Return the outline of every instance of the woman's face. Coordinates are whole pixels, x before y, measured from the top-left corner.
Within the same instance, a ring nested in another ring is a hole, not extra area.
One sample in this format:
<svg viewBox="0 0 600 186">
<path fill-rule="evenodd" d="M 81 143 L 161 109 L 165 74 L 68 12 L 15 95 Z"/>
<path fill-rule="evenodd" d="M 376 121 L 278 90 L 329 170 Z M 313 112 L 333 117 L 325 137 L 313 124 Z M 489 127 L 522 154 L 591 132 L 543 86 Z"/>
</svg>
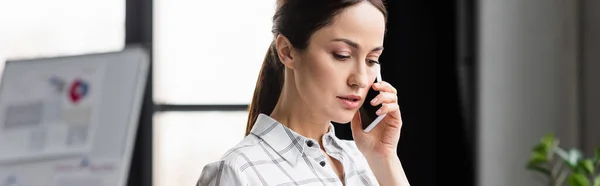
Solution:
<svg viewBox="0 0 600 186">
<path fill-rule="evenodd" d="M 297 89 L 302 101 L 313 108 L 312 112 L 320 115 L 324 113 L 324 117 L 331 118 L 334 122 L 345 123 L 351 120 L 364 101 L 372 101 L 364 98 L 373 83 L 380 68 L 377 62 L 383 50 L 385 27 L 384 15 L 375 7 L 366 1 L 350 7 L 337 15 L 332 24 L 317 31 L 312 35 L 306 50 L 302 51 L 294 69 L 294 77 Z"/>
</svg>

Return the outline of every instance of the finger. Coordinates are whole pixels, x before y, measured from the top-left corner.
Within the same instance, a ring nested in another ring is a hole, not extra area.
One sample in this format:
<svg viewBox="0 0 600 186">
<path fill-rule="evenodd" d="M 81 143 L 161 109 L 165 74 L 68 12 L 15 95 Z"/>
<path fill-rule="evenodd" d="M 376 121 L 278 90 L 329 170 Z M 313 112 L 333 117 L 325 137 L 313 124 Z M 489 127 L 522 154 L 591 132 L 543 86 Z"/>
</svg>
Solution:
<svg viewBox="0 0 600 186">
<path fill-rule="evenodd" d="M 380 104 L 383 103 L 396 103 L 397 101 L 397 95 L 389 92 L 381 92 L 380 94 L 375 97 L 375 98 L 370 101 L 371 105 L 375 106 Z"/>
<path fill-rule="evenodd" d="M 401 115 L 398 104 L 383 104 L 386 106 L 381 108 L 383 110 L 382 113 L 387 113 L 387 116 L 394 119 L 392 119 L 387 121 L 387 123 L 391 125 L 396 127 L 401 128 L 403 124 L 401 117 Z"/>
<path fill-rule="evenodd" d="M 390 113 L 397 111 L 399 111 L 399 107 L 398 104 L 386 104 L 384 103 L 376 112 L 377 115 L 380 115 Z"/>
<path fill-rule="evenodd" d="M 390 115 L 390 116 L 398 121 L 402 122 L 401 113 L 401 112 L 399 108 L 395 111 L 391 111 L 388 115 Z"/>
<path fill-rule="evenodd" d="M 372 84 L 374 85 L 373 86 L 373 89 L 377 91 L 390 92 L 394 94 L 397 94 L 397 91 L 392 85 L 387 82 L 383 81 Z"/>
</svg>

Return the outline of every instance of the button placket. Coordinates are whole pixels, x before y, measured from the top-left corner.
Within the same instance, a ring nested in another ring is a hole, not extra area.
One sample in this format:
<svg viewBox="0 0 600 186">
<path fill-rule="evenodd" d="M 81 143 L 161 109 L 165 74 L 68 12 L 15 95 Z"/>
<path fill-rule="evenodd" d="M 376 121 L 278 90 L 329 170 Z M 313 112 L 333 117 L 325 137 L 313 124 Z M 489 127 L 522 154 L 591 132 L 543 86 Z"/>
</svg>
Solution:
<svg viewBox="0 0 600 186">
<path fill-rule="evenodd" d="M 307 156 L 312 157 L 317 153 L 317 150 L 319 150 L 318 144 L 311 140 L 306 140 L 305 143 L 306 144 L 304 150 Z"/>
<path fill-rule="evenodd" d="M 306 140 L 306 146 L 309 148 L 305 150 L 305 153 L 311 157 L 315 157 L 323 155 L 328 155 L 326 154 L 322 154 L 318 144 L 311 140 Z M 325 167 L 327 164 L 325 160 L 321 160 L 321 161 L 317 163 L 322 167 Z"/>
<path fill-rule="evenodd" d="M 307 140 L 306 142 L 307 146 L 312 148 L 314 146 L 314 142 L 311 140 Z"/>
</svg>

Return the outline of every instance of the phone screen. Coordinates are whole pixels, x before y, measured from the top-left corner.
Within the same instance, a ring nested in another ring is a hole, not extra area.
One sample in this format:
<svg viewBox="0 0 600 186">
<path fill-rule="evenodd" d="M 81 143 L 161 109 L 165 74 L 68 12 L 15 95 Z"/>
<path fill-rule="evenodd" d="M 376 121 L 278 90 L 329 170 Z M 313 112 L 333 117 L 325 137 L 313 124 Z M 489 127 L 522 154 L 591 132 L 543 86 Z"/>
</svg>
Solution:
<svg viewBox="0 0 600 186">
<path fill-rule="evenodd" d="M 379 96 L 379 91 L 375 91 L 371 86 L 362 105 L 360 109 L 360 116 L 363 130 L 369 126 L 378 116 L 376 112 L 381 106 L 381 104 L 374 106 L 370 104 L 371 100 L 375 98 L 378 94 Z M 378 81 L 376 80 L 375 79 L 374 83 Z"/>
</svg>

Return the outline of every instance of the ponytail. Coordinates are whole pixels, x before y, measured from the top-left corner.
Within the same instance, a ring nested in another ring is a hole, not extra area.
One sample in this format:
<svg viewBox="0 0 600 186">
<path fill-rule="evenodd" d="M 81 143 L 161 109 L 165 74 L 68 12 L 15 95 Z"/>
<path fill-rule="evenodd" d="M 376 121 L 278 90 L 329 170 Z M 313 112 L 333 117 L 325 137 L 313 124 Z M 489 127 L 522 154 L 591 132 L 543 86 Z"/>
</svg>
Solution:
<svg viewBox="0 0 600 186">
<path fill-rule="evenodd" d="M 283 81 L 284 65 L 280 62 L 276 51 L 274 42 L 272 42 L 266 54 L 261 68 L 259 73 L 251 103 L 248 109 L 249 112 L 245 137 L 249 134 L 257 119 L 258 115 L 262 113 L 265 114 L 270 115 L 274 108 L 279 98 L 283 85 Z"/>
</svg>

